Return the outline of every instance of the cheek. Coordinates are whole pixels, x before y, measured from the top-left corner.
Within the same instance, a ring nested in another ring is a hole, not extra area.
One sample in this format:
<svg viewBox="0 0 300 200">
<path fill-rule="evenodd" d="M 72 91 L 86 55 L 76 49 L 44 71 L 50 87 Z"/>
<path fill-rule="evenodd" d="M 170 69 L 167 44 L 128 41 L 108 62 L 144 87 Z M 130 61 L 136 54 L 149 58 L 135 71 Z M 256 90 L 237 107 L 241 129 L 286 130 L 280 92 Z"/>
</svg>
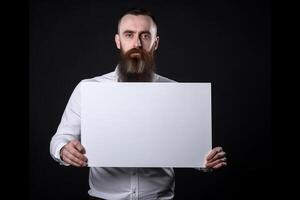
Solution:
<svg viewBox="0 0 300 200">
<path fill-rule="evenodd" d="M 130 47 L 130 45 L 126 43 L 120 43 L 121 50 L 124 52 L 122 53 L 124 53 L 131 49 L 133 47 Z"/>
<path fill-rule="evenodd" d="M 144 42 L 143 43 L 143 48 L 147 51 L 149 52 L 153 47 L 154 49 L 154 42 L 150 41 L 146 41 Z"/>
</svg>

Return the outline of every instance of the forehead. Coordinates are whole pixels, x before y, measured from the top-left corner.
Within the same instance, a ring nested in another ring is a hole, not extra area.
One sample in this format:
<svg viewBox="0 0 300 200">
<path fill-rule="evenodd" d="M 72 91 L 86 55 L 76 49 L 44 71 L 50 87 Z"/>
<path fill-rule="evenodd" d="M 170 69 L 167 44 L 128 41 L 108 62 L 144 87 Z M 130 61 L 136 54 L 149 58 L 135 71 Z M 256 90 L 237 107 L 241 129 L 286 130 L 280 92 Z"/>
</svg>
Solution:
<svg viewBox="0 0 300 200">
<path fill-rule="evenodd" d="M 119 24 L 119 30 L 121 33 L 126 30 L 137 31 L 149 31 L 155 33 L 156 33 L 156 26 L 150 16 L 144 15 L 133 15 L 130 14 L 123 16 Z"/>
</svg>

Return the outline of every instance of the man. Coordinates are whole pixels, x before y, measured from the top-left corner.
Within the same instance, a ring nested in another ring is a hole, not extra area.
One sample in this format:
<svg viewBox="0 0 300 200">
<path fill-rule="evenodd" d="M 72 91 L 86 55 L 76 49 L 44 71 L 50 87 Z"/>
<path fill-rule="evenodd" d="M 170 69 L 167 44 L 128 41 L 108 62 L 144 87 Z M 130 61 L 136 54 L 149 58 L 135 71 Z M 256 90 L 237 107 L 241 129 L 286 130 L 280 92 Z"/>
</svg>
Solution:
<svg viewBox="0 0 300 200">
<path fill-rule="evenodd" d="M 141 9 L 130 10 L 123 14 L 118 23 L 118 32 L 115 36 L 115 42 L 117 47 L 120 51 L 121 56 L 120 61 L 114 72 L 83 81 L 110 82 L 131 82 L 135 81 L 152 82 L 173 82 L 171 80 L 156 74 L 155 73 L 154 51 L 158 48 L 159 38 L 157 35 L 157 25 L 155 19 L 148 11 Z M 101 168 L 91 167 L 89 177 L 90 190 L 89 191 L 90 199 L 173 199 L 174 195 L 174 172 L 172 168 Z M 62 164 L 67 165 L 72 165 L 78 167 L 83 167 L 87 165 L 87 160 L 84 148 L 80 142 L 80 82 L 73 92 L 66 107 L 56 133 L 51 140 L 50 151 L 53 158 Z M 215 147 L 209 152 L 204 162 L 207 169 L 217 169 L 226 165 L 225 153 L 221 147 Z"/>
</svg>

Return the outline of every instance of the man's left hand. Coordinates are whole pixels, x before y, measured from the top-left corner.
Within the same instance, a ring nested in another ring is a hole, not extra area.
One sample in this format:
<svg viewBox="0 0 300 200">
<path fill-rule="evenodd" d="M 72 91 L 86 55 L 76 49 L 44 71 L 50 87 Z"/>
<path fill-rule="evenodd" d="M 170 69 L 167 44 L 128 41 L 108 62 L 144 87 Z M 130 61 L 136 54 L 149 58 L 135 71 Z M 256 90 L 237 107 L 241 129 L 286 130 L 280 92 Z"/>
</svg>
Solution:
<svg viewBox="0 0 300 200">
<path fill-rule="evenodd" d="M 208 169 L 218 169 L 222 167 L 227 165 L 226 159 L 225 155 L 227 154 L 223 151 L 222 147 L 216 147 L 212 149 L 206 157 L 205 163 L 205 167 Z"/>
</svg>

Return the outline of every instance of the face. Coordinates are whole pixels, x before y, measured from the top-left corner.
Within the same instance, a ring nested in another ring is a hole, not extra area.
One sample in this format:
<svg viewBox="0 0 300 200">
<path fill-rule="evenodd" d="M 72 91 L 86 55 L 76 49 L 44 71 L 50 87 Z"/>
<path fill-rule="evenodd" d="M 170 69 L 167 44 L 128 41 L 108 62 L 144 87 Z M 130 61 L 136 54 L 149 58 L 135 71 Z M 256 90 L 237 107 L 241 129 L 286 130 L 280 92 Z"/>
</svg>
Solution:
<svg viewBox="0 0 300 200">
<path fill-rule="evenodd" d="M 125 82 L 136 82 L 140 81 L 145 82 L 152 81 L 153 75 L 155 71 L 154 52 L 157 48 L 159 39 L 156 34 L 157 30 L 156 26 L 152 20 L 151 17 L 143 15 L 137 15 L 137 16 L 128 14 L 123 17 L 119 23 L 118 32 L 115 37 L 116 47 L 122 51 L 120 53 L 121 57 L 118 68 L 119 80 Z"/>
<path fill-rule="evenodd" d="M 148 52 L 156 50 L 158 46 L 159 38 L 157 35 L 157 30 L 156 26 L 152 20 L 151 17 L 143 15 L 133 15 L 129 14 L 124 16 L 121 20 L 119 24 L 118 30 L 118 34 L 115 35 L 115 40 L 117 48 L 121 50 L 123 54 L 124 54 L 131 49 L 136 48 L 142 48 Z"/>
</svg>

